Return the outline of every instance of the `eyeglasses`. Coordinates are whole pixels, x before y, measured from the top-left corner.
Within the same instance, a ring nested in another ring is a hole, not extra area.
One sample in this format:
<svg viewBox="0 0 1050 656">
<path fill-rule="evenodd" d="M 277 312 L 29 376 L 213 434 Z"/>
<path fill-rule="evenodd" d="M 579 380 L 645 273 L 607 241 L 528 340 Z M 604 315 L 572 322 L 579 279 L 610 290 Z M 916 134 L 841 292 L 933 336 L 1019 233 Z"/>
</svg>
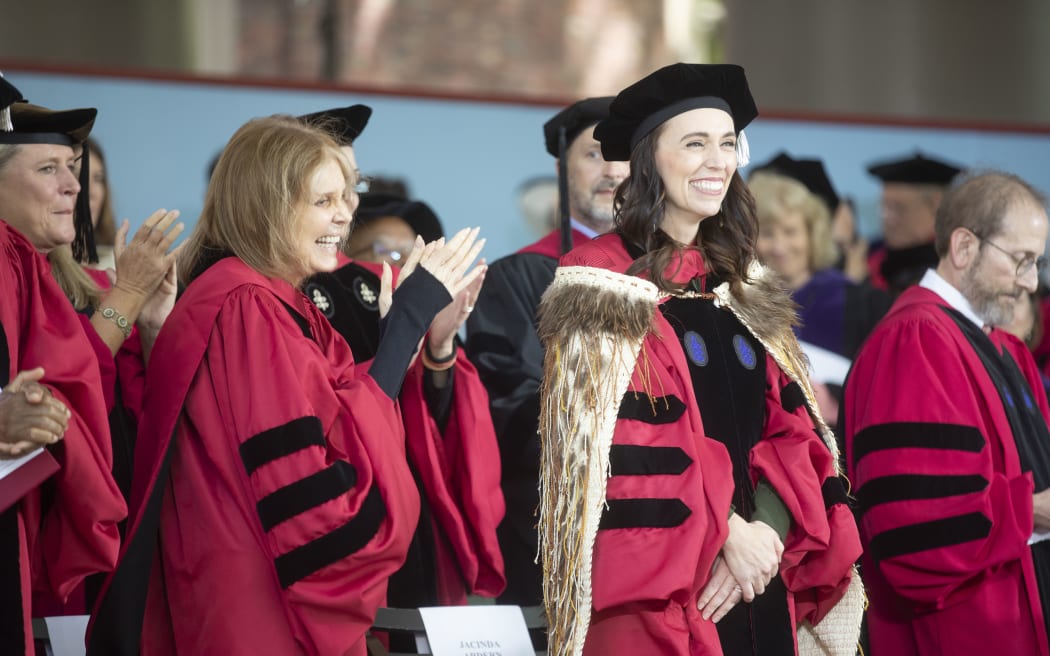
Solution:
<svg viewBox="0 0 1050 656">
<path fill-rule="evenodd" d="M 398 242 L 384 235 L 379 235 L 369 244 L 365 245 L 348 254 L 353 259 L 375 262 L 387 261 L 394 263 L 401 263 L 405 261 L 414 246 L 414 242 Z"/>
<path fill-rule="evenodd" d="M 990 240 L 986 238 L 976 235 L 980 241 L 989 245 L 1006 255 L 1016 264 L 1016 276 L 1019 278 L 1028 273 L 1034 266 L 1038 273 L 1042 273 L 1046 268 L 1047 262 L 1047 258 L 1043 256 L 1038 256 L 1032 253 L 1026 253 L 1019 256 L 999 246 Z"/>
</svg>

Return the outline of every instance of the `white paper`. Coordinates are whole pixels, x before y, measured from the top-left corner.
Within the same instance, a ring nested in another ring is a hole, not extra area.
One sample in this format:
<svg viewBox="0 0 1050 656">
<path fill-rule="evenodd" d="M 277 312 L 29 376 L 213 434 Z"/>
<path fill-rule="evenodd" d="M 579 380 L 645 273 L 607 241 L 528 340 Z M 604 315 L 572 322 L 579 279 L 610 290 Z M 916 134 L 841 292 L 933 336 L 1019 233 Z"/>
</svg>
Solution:
<svg viewBox="0 0 1050 656">
<path fill-rule="evenodd" d="M 851 365 L 850 360 L 838 354 L 807 342 L 800 342 L 803 351 L 809 360 L 810 366 L 810 376 L 815 382 L 842 386 Z"/>
<path fill-rule="evenodd" d="M 76 616 L 61 616 L 44 618 L 48 629 L 51 652 L 56 656 L 84 656 L 86 652 L 85 641 L 86 632 L 89 616 L 84 614 Z"/>
<path fill-rule="evenodd" d="M 0 459 L 0 480 L 11 474 L 20 467 L 34 458 L 43 451 L 43 447 L 41 447 L 21 457 L 13 459 Z"/>
<path fill-rule="evenodd" d="M 434 656 L 535 656 L 524 618 L 519 606 L 479 605 L 464 606 L 419 608 L 431 650 Z"/>
</svg>

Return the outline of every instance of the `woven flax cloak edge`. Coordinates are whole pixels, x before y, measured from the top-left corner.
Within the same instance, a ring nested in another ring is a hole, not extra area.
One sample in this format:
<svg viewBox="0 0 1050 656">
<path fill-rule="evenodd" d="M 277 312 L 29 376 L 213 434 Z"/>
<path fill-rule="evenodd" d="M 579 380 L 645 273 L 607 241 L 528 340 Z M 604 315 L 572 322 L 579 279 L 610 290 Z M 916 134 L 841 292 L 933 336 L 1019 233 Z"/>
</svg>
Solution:
<svg viewBox="0 0 1050 656">
<path fill-rule="evenodd" d="M 539 335 L 546 348 L 539 428 L 541 441 L 539 542 L 544 571 L 544 594 L 548 620 L 548 653 L 552 656 L 582 656 L 592 608 L 591 563 L 610 472 L 609 454 L 621 399 L 630 382 L 643 340 L 650 330 L 660 295 L 655 285 L 639 278 L 592 267 L 559 267 L 539 306 Z"/>
</svg>

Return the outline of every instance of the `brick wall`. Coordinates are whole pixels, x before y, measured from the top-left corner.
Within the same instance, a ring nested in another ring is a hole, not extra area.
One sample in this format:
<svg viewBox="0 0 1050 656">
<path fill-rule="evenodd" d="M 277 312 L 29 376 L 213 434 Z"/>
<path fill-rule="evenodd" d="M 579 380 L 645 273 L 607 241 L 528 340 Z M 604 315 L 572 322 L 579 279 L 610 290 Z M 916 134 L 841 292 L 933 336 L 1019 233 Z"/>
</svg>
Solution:
<svg viewBox="0 0 1050 656">
<path fill-rule="evenodd" d="M 240 0 L 240 73 L 244 75 L 275 76 L 302 79 L 324 79 L 326 44 L 320 27 L 327 10 L 335 13 L 333 79 L 373 85 L 485 94 L 507 94 L 544 97 L 567 97 L 613 92 L 668 61 L 662 42 L 662 3 L 657 1 L 605 0 L 283 0 Z"/>
</svg>

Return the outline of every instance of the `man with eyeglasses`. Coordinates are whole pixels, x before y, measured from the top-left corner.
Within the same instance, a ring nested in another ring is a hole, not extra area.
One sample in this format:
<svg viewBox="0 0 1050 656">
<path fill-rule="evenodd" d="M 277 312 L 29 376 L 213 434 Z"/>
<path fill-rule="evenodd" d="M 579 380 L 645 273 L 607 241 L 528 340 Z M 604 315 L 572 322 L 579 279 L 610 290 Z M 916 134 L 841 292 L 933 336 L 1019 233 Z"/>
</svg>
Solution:
<svg viewBox="0 0 1050 656">
<path fill-rule="evenodd" d="M 937 268 L 927 270 L 920 283 L 904 292 L 861 349 L 846 384 L 844 426 L 847 466 L 857 503 L 858 524 L 865 549 L 863 565 L 870 601 L 868 618 L 873 656 L 923 654 L 1048 654 L 1045 608 L 1050 581 L 1050 414 L 1035 363 L 1024 343 L 999 328 L 1011 321 L 1018 297 L 1036 289 L 1048 232 L 1046 199 L 1019 177 L 998 171 L 967 176 L 947 192 L 936 215 Z"/>
<path fill-rule="evenodd" d="M 881 182 L 880 213 L 882 232 L 882 243 L 873 247 L 868 259 L 870 282 L 874 287 L 888 291 L 894 299 L 908 287 L 918 282 L 927 268 L 935 266 L 938 260 L 934 245 L 934 229 L 936 212 L 947 187 L 961 171 L 959 167 L 919 153 L 904 158 L 877 163 L 868 167 L 868 172 Z"/>
</svg>

